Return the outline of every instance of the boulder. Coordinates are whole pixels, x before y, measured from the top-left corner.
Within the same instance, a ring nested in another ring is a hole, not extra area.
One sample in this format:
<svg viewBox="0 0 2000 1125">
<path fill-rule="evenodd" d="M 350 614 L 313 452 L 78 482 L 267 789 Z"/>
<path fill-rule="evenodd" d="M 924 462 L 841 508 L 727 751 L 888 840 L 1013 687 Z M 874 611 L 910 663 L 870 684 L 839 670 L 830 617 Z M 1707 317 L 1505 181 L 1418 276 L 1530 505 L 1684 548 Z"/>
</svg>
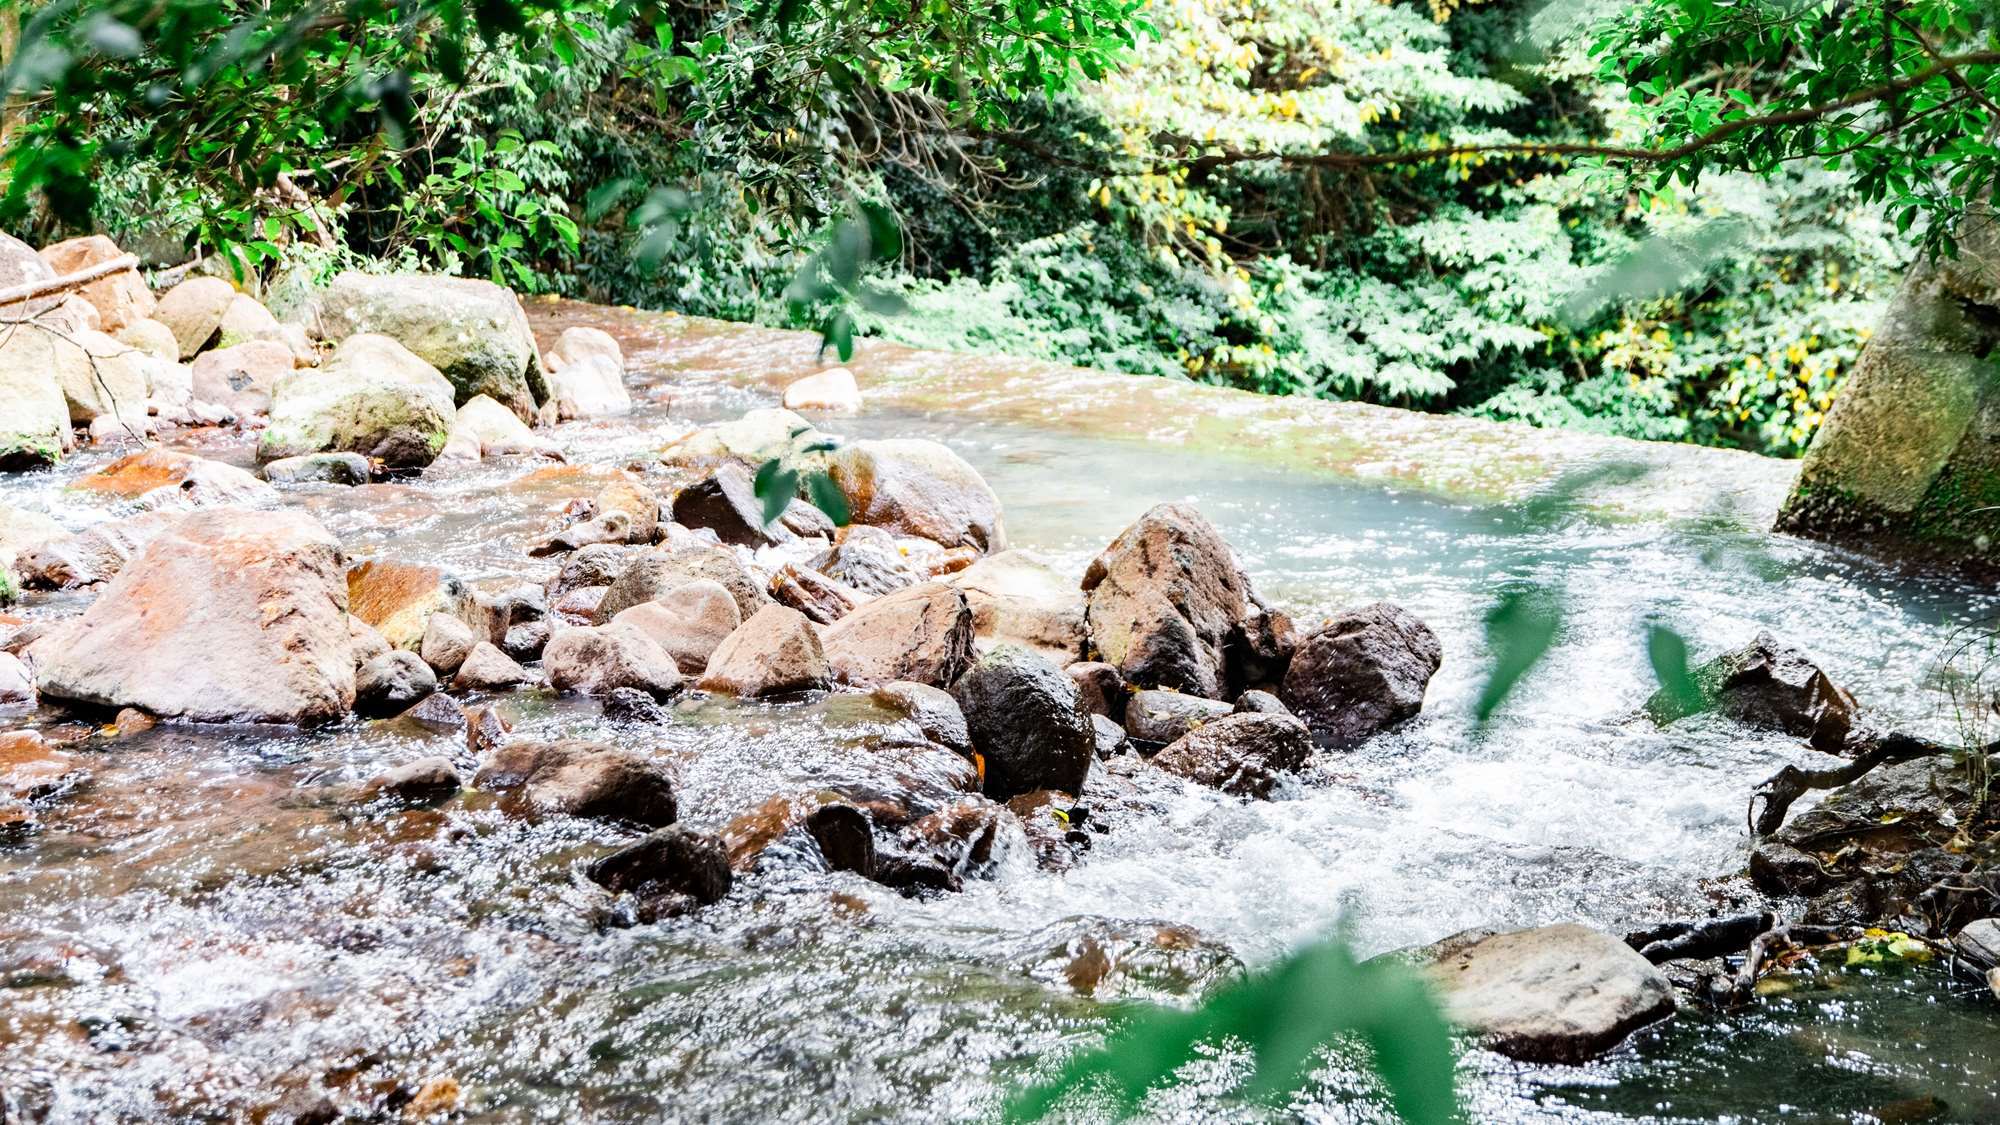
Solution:
<svg viewBox="0 0 2000 1125">
<path fill-rule="evenodd" d="M 556 575 L 547 582 L 546 589 L 551 598 L 558 598 L 573 591 L 588 587 L 607 587 L 645 552 L 641 549 L 621 544 L 600 543 L 587 545 L 569 554 L 563 561 Z"/>
<path fill-rule="evenodd" d="M 27 666 L 16 656 L 9 652 L 0 651 L 0 707 L 31 706 L 36 702 L 36 692 L 33 678 Z"/>
<path fill-rule="evenodd" d="M 625 366 L 621 350 L 616 340 L 600 329 L 579 326 L 564 329 L 548 355 L 550 395 L 559 421 L 620 415 L 631 412 L 633 402 L 624 384 Z"/>
<path fill-rule="evenodd" d="M 165 325 L 173 332 L 179 347 L 178 359 L 186 361 L 214 344 L 220 333 L 223 318 L 237 295 L 236 290 L 225 280 L 214 277 L 194 277 L 181 282 L 159 297 L 151 317 Z"/>
<path fill-rule="evenodd" d="M 658 762 L 628 751 L 580 740 L 553 742 L 516 742 L 497 748 L 474 777 L 474 787 L 492 791 L 517 791 L 530 810 L 540 813 L 627 821 L 658 828 L 675 822 L 677 807 L 671 778 Z"/>
<path fill-rule="evenodd" d="M 597 610 L 598 622 L 610 621 L 619 613 L 638 604 L 655 600 L 681 586 L 697 580 L 712 581 L 727 589 L 736 602 L 740 617 L 748 619 L 770 602 L 760 582 L 752 576 L 733 550 L 721 547 L 691 546 L 658 550 L 638 558 L 611 584 Z"/>
<path fill-rule="evenodd" d="M 125 456 L 78 480 L 71 487 L 79 491 L 128 501 L 140 509 L 188 509 L 227 506 L 266 506 L 276 503 L 277 491 L 241 468 L 163 448 L 154 448 Z"/>
<path fill-rule="evenodd" d="M 54 279 L 56 273 L 32 246 L 12 236 L 0 234 L 0 289 Z M 64 295 L 58 294 L 0 306 L 0 316 L 10 319 L 24 319 L 30 316 L 45 315 L 63 303 Z"/>
<path fill-rule="evenodd" d="M 682 912 L 692 906 L 712 904 L 727 896 L 733 881 L 727 848 L 719 837 L 673 824 L 594 862 L 585 870 L 588 877 L 616 895 L 629 893 L 639 900 L 639 921 L 647 922 Z"/>
<path fill-rule="evenodd" d="M 823 648 L 835 679 L 849 685 L 868 686 L 895 681 L 909 681 L 943 687 L 955 683 L 974 662 L 973 613 L 963 592 L 942 583 L 927 583 L 868 602 L 830 626 L 823 635 Z"/>
<path fill-rule="evenodd" d="M 763 502 L 756 496 L 751 471 L 739 463 L 726 461 L 703 479 L 678 493 L 671 503 L 671 517 L 674 522 L 695 529 L 709 529 L 722 543 L 757 548 L 788 540 L 794 536 L 778 522 L 765 523 Z"/>
<path fill-rule="evenodd" d="M 295 371 L 293 356 L 282 344 L 269 341 L 254 341 L 206 351 L 195 358 L 190 369 L 191 395 L 194 400 L 218 405 L 241 418 L 265 415 L 271 412 L 275 388 Z"/>
<path fill-rule="evenodd" d="M 1040 789 L 1054 789 L 1073 794 L 1080 791 L 1095 753 L 1095 736 L 1087 716 L 1081 711 L 1076 688 L 1060 668 L 1029 649 L 1004 644 L 983 657 L 953 686 L 952 693 L 964 714 L 974 748 L 985 759 L 984 793 L 998 801 Z"/>
<path fill-rule="evenodd" d="M 1329 748 L 1348 748 L 1419 713 L 1428 682 L 1441 664 L 1442 648 L 1435 634 L 1418 618 L 1392 603 L 1380 602 L 1338 614 L 1300 642 L 1278 692 L 1283 703 L 1312 730 L 1316 743 Z"/>
<path fill-rule="evenodd" d="M 978 472 L 948 447 L 927 439 L 882 439 L 852 443 L 824 455 L 824 469 L 846 497 L 852 521 L 928 539 L 949 547 L 969 546 L 990 554 L 1007 549 L 999 501 Z"/>
<path fill-rule="evenodd" d="M 254 341 L 273 342 L 285 346 L 287 351 L 296 358 L 298 352 L 289 342 L 284 328 L 261 302 L 243 293 L 238 293 L 224 310 L 217 328 L 215 346 L 222 348 L 234 347 Z"/>
<path fill-rule="evenodd" d="M 964 714 L 950 691 L 924 683 L 900 681 L 878 685 L 870 695 L 874 702 L 916 726 L 924 738 L 968 758 L 974 754 L 970 733 Z"/>
<path fill-rule="evenodd" d="M 1190 731 L 1232 713 L 1231 705 L 1219 701 L 1168 691 L 1148 690 L 1132 694 L 1126 705 L 1124 727 L 1134 740 L 1152 747 L 1159 747 L 1179 740 Z"/>
<path fill-rule="evenodd" d="M 1040 556 L 1016 549 L 989 555 L 951 577 L 950 582 L 964 591 L 973 611 L 977 636 L 984 642 L 1011 642 L 1036 649 L 1061 664 L 1073 663 L 1084 651 L 1084 602 L 1075 579 L 1065 576 Z"/>
<path fill-rule="evenodd" d="M 391 650 L 361 666 L 355 676 L 355 712 L 364 717 L 387 717 L 402 713 L 436 691 L 438 685 L 435 673 L 417 654 L 404 650 Z"/>
<path fill-rule="evenodd" d="M 771 604 L 750 615 L 715 651 L 699 684 L 702 689 L 748 697 L 775 695 L 824 688 L 830 683 L 830 673 L 818 633 L 803 615 L 787 607 Z"/>
<path fill-rule="evenodd" d="M 789 410 L 765 408 L 747 412 L 739 419 L 695 430 L 678 438 L 662 450 L 661 459 L 665 465 L 692 468 L 712 468 L 726 461 L 737 461 L 754 468 L 773 458 L 795 457 L 808 446 L 826 439 L 807 420 Z"/>
<path fill-rule="evenodd" d="M 1309 761 L 1313 748 L 1311 736 L 1304 724 L 1293 717 L 1236 712 L 1199 725 L 1155 755 L 1152 763 L 1165 771 L 1235 795 L 1261 799 L 1268 797 L 1279 775 L 1295 772 Z"/>
<path fill-rule="evenodd" d="M 469 459 L 526 454 L 546 455 L 556 453 L 555 444 L 534 434 L 524 422 L 507 408 L 488 396 L 483 394 L 474 396 L 457 408 L 446 450 L 457 448 L 469 451 Z"/>
<path fill-rule="evenodd" d="M 884 594 L 928 580 L 928 571 L 908 558 L 892 533 L 880 528 L 853 524 L 840 531 L 839 542 L 814 566 L 820 573 L 853 589 L 869 594 Z"/>
<path fill-rule="evenodd" d="M 786 386 L 783 397 L 783 405 L 786 409 L 798 411 L 855 412 L 861 409 L 861 397 L 854 375 L 847 368 L 833 368 L 797 379 Z"/>
<path fill-rule="evenodd" d="M 353 486 L 367 484 L 372 476 L 372 468 L 367 458 L 357 453 L 343 452 L 330 452 L 277 459 L 263 465 L 261 471 L 265 480 L 274 484 L 298 485 L 314 483 Z"/>
<path fill-rule="evenodd" d="M 1291 716 L 1290 711 L 1276 695 L 1266 691 L 1253 689 L 1244 692 L 1237 699 L 1233 707 L 1234 711 L 1240 713 L 1254 713 Z"/>
<path fill-rule="evenodd" d="M 442 613 L 463 616 L 471 602 L 471 593 L 459 579 L 440 568 L 385 559 L 372 559 L 355 566 L 347 576 L 348 601 L 351 613 L 382 633 L 392 647 L 417 650 L 434 614 Z"/>
<path fill-rule="evenodd" d="M 1086 712 L 1103 716 L 1122 726 L 1129 702 L 1129 696 L 1122 677 L 1114 666 L 1098 661 L 1080 661 L 1065 665 L 1065 672 L 1078 688 L 1081 706 Z"/>
<path fill-rule="evenodd" d="M 432 366 L 388 337 L 362 334 L 348 337 L 318 370 L 301 369 L 281 379 L 273 390 L 270 423 L 259 440 L 258 455 L 262 462 L 326 451 L 358 452 L 392 467 L 420 467 L 430 464 L 442 449 L 455 419 L 450 385 Z"/>
<path fill-rule="evenodd" d="M 529 683 L 533 678 L 529 672 L 492 642 L 479 641 L 469 651 L 455 673 L 451 684 L 454 690 L 472 690 L 495 691 L 506 690 Z"/>
<path fill-rule="evenodd" d="M 735 599 L 720 584 L 707 580 L 692 580 L 652 600 L 624 610 L 613 617 L 612 624 L 635 627 L 661 646 L 684 674 L 700 676 L 716 649 L 743 621 Z"/>
<path fill-rule="evenodd" d="M 441 691 L 432 694 L 398 716 L 399 720 L 413 724 L 433 733 L 454 734 L 466 731 L 468 724 L 466 709 Z"/>
<path fill-rule="evenodd" d="M 1566 924 L 1492 935 L 1448 953 L 1428 969 L 1452 1021 L 1481 1038 L 1483 1046 L 1525 1062 L 1576 1064 L 1591 1060 L 1623 1042 L 1632 1032 L 1673 1015 L 1676 1005 L 1673 988 L 1661 971 L 1618 938 L 1578 925 Z"/>
<path fill-rule="evenodd" d="M 457 793 L 463 787 L 460 775 L 449 757 L 433 756 L 410 762 L 390 769 L 370 779 L 364 787 L 363 795 L 366 800 L 385 800 L 408 805 L 426 805 L 438 803 Z"/>
<path fill-rule="evenodd" d="M 0 471 L 19 471 L 55 465 L 75 444 L 69 409 L 62 387 L 53 372 L 53 348 L 36 341 L 42 333 L 23 330 L 14 334 L 14 340 L 0 347 Z"/>
<path fill-rule="evenodd" d="M 76 288 L 73 292 L 96 310 L 100 330 L 115 334 L 130 324 L 151 316 L 156 302 L 144 279 L 135 267 L 106 275 Z M 124 252 L 111 240 L 100 234 L 64 240 L 43 247 L 39 254 L 56 276 L 69 275 L 123 256 Z"/>
<path fill-rule="evenodd" d="M 109 418 L 107 425 L 142 434 L 149 426 L 147 374 L 151 360 L 137 350 L 91 328 L 60 332 L 29 323 L 0 336 L 0 369 L 17 362 L 40 367 L 54 379 L 64 398 L 70 424 L 84 427 L 101 418 Z"/>
<path fill-rule="evenodd" d="M 619 688 L 639 689 L 657 698 L 668 698 L 681 688 L 681 675 L 674 658 L 646 633 L 635 626 L 615 623 L 594 627 L 566 628 L 551 635 L 542 653 L 543 669 L 552 687 L 559 692 L 604 696 Z"/>
<path fill-rule="evenodd" d="M 353 706 L 355 684 L 347 610 L 346 566 L 338 544 L 316 521 L 298 512 L 217 509 L 181 516 L 131 560 L 81 617 L 57 627 L 31 647 L 43 695 L 111 707 L 138 707 L 154 715 L 200 721 L 305 724 L 339 719 Z"/>
<path fill-rule="evenodd" d="M 1746 725 L 1778 731 L 1808 739 L 1815 748 L 1832 753 L 1843 747 L 1855 721 L 1857 706 L 1853 696 L 1830 680 L 1802 651 L 1782 643 L 1767 632 L 1760 632 L 1747 647 L 1722 654 L 1691 670 L 1701 699 L 1687 699 L 1663 689 L 1649 698 L 1644 707 L 1653 721 L 1665 725 L 1709 706 Z"/>
<path fill-rule="evenodd" d="M 537 348 L 524 311 L 515 293 L 487 281 L 430 275 L 382 276 L 348 272 L 337 275 L 317 300 L 314 323 L 321 338 L 335 343 L 363 333 L 390 337 L 442 374 L 454 390 L 454 403 L 461 404 L 483 394 L 509 409 L 525 422 L 533 422 L 537 406 L 549 397 Z"/>
<path fill-rule="evenodd" d="M 149 318 L 131 320 L 117 329 L 107 328 L 103 329 L 113 335 L 119 342 L 135 348 L 157 359 L 169 364 L 180 364 L 179 346 L 172 330 L 158 320 Z"/>
<path fill-rule="evenodd" d="M 1090 564 L 1081 583 L 1086 596 L 1085 627 L 1094 656 L 1117 668 L 1127 682 L 1138 687 L 1165 688 L 1211 698 L 1233 697 L 1243 686 L 1264 680 L 1283 665 L 1289 638 L 1289 623 L 1265 608 L 1223 538 L 1192 505 L 1164 504 L 1152 508 L 1127 528 Z"/>
</svg>

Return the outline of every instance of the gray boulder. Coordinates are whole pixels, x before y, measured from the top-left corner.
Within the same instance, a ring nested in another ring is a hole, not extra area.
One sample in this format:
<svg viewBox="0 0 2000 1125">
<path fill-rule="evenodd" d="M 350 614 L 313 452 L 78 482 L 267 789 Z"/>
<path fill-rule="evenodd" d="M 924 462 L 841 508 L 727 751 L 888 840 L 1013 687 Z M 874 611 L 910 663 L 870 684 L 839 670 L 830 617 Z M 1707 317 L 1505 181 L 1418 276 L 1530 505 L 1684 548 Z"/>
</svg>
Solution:
<svg viewBox="0 0 2000 1125">
<path fill-rule="evenodd" d="M 389 337 L 358 334 L 345 340 L 319 369 L 300 369 L 282 378 L 273 390 L 270 422 L 258 443 L 259 460 L 268 461 L 330 451 L 356 452 L 395 467 L 420 467 L 430 464 L 444 447 L 455 417 L 451 387 L 433 367 Z"/>
<path fill-rule="evenodd" d="M 455 405 L 484 393 L 527 422 L 533 422 L 537 406 L 550 397 L 536 344 L 521 304 L 513 292 L 487 281 L 431 275 L 371 275 L 349 272 L 336 276 L 316 301 L 314 326 L 322 339 L 339 342 L 360 333 L 391 337 L 440 372 L 455 390 Z"/>
<path fill-rule="evenodd" d="M 1312 730 L 1316 743 L 1329 748 L 1349 748 L 1419 713 L 1428 682 L 1442 663 L 1442 648 L 1435 634 L 1422 621 L 1393 603 L 1380 602 L 1338 614 L 1300 642 L 1281 683 L 1280 700 Z"/>
<path fill-rule="evenodd" d="M 387 717 L 401 713 L 438 690 L 435 672 L 416 654 L 405 650 L 392 650 L 363 664 L 356 673 L 355 712 L 364 717 Z"/>
<path fill-rule="evenodd" d="M 1157 747 L 1174 742 L 1201 725 L 1232 713 L 1231 705 L 1215 700 L 1169 691 L 1148 690 L 1134 693 L 1126 704 L 1125 729 L 1135 741 Z"/>
<path fill-rule="evenodd" d="M 751 575 L 732 549 L 719 547 L 694 545 L 662 550 L 642 556 L 627 567 L 611 585 L 597 609 L 598 622 L 606 622 L 635 605 L 656 600 L 683 585 L 698 580 L 713 581 L 729 591 L 736 602 L 740 616 L 747 620 L 770 602 L 761 582 Z"/>
<path fill-rule="evenodd" d="M 1176 775 L 1241 797 L 1267 798 L 1280 775 L 1295 772 L 1306 764 L 1313 750 L 1311 737 L 1304 724 L 1292 717 L 1251 713 L 1229 714 L 1195 728 L 1157 754 L 1152 760 L 1155 766 Z"/>
<path fill-rule="evenodd" d="M 1650 718 L 1663 725 L 1711 707 L 1746 725 L 1783 732 L 1808 739 L 1813 746 L 1828 753 L 1840 750 L 1852 729 L 1858 709 L 1855 698 L 1833 682 L 1804 652 L 1782 643 L 1767 632 L 1760 632 L 1746 647 L 1717 656 L 1691 670 L 1700 699 L 1689 699 L 1661 689 L 1644 704 Z"/>
<path fill-rule="evenodd" d="M 1618 938 L 1580 926 L 1566 924 L 1492 935 L 1447 953 L 1429 969 L 1450 1018 L 1497 1052 L 1526 1062 L 1575 1064 L 1589 1061 L 1623 1042 L 1632 1032 L 1671 1016 L 1677 1007 L 1673 988 L 1662 972 Z"/>
</svg>

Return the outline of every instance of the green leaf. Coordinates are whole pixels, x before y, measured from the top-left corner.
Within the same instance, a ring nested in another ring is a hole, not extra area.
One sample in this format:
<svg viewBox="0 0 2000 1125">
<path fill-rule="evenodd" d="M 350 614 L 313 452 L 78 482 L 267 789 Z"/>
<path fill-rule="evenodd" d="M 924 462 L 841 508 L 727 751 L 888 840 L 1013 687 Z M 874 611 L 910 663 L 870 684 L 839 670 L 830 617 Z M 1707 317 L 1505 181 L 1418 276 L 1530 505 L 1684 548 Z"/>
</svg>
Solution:
<svg viewBox="0 0 2000 1125">
<path fill-rule="evenodd" d="M 815 471 L 806 475 L 805 480 L 808 495 L 812 504 L 828 516 L 837 527 L 847 525 L 850 521 L 851 511 L 844 493 L 830 475 L 823 471 Z"/>
<path fill-rule="evenodd" d="M 1504 591 L 1485 618 L 1486 643 L 1493 653 L 1493 664 L 1475 706 L 1474 713 L 1478 723 L 1485 724 L 1552 646 L 1560 627 L 1560 611 L 1555 599 L 1538 591 L 1517 588 Z"/>
<path fill-rule="evenodd" d="M 1708 709 L 1707 694 L 1690 670 L 1687 645 L 1680 635 L 1668 627 L 1650 622 L 1647 629 L 1647 646 L 1648 656 L 1657 681 L 1666 694 L 1674 714 L 1691 715 Z"/>
</svg>

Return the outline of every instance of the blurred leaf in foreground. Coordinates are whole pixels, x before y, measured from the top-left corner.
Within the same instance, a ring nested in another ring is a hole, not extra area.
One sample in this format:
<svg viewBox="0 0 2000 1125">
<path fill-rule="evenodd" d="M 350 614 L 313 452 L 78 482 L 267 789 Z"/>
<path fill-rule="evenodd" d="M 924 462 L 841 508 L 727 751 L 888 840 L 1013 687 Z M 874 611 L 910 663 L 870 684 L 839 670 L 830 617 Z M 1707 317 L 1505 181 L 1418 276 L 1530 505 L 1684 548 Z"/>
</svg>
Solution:
<svg viewBox="0 0 2000 1125">
<path fill-rule="evenodd" d="M 1477 722 L 1486 723 L 1529 672 L 1546 655 L 1558 634 L 1561 618 L 1560 597 L 1524 587 L 1505 590 L 1485 618 L 1486 643 L 1494 658 L 1491 671 L 1474 709 Z"/>
</svg>

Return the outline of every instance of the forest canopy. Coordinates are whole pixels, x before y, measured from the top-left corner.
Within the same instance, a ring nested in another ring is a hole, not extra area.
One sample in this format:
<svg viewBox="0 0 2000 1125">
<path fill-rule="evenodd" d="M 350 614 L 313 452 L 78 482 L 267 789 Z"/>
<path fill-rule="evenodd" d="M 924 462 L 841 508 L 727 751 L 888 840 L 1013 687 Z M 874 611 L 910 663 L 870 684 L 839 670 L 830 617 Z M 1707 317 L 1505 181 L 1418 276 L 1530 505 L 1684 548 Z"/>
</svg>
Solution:
<svg viewBox="0 0 2000 1125">
<path fill-rule="evenodd" d="M 934 346 L 1023 355 L 1280 393 L 1346 398 L 1790 454 L 1808 443 L 1903 270 L 1917 254 L 1952 252 L 1956 225 L 1991 188 L 2000 63 L 1994 10 L 1974 0 L 1648 0 L 1637 5 L 1580 0 L 1096 0 L 968 6 L 871 0 L 685 5 L 569 0 L 356 0 L 347 3 L 59 0 L 10 8 L 6 37 L 6 222 L 30 238 L 101 229 L 163 266 L 205 255 L 252 284 L 366 263 L 451 269 L 539 291 L 769 323 L 823 326 Z"/>
</svg>

